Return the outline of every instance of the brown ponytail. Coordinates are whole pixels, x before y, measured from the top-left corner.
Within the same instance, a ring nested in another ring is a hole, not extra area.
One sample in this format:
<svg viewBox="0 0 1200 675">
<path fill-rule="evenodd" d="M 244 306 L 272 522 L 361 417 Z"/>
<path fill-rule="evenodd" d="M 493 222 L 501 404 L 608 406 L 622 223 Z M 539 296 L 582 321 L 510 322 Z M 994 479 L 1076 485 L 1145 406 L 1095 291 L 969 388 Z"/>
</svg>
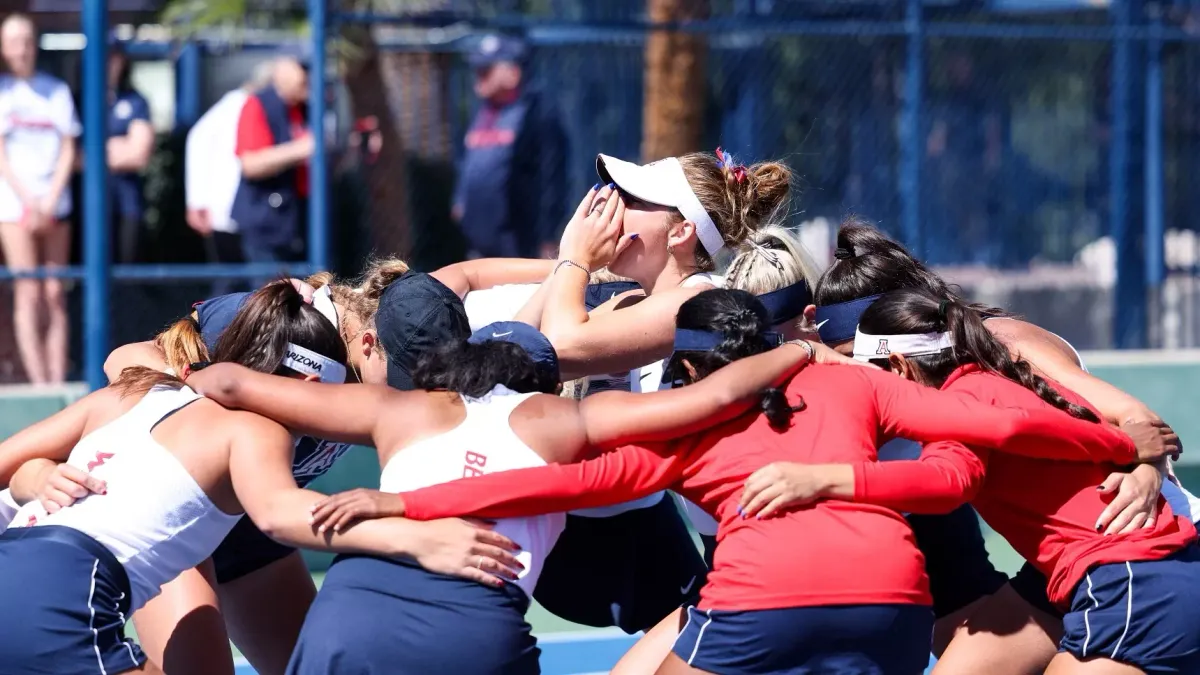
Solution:
<svg viewBox="0 0 1200 675">
<path fill-rule="evenodd" d="M 142 393 L 159 384 L 183 385 L 179 378 L 191 364 L 202 362 L 234 362 L 262 373 L 291 374 L 291 370 L 281 365 L 289 343 L 311 350 L 344 365 L 347 361 L 346 347 L 337 329 L 316 309 L 304 301 L 300 293 L 287 281 L 278 281 L 267 285 L 247 297 L 231 323 L 222 333 L 210 355 L 203 341 L 197 322 L 190 317 L 177 321 L 155 339 L 155 343 L 163 352 L 175 376 L 142 367 L 126 368 L 114 384 L 123 394 Z"/>
<path fill-rule="evenodd" d="M 1032 391 L 1049 404 L 1083 420 L 1099 422 L 1098 416 L 1088 408 L 1069 402 L 1042 378 L 1034 373 L 1030 364 L 1022 359 L 1013 359 L 1008 349 L 996 339 L 986 327 L 979 311 L 950 296 L 938 296 L 923 289 L 905 289 L 887 293 L 863 313 L 859 325 L 863 332 L 874 335 L 911 334 L 950 332 L 955 346 L 935 354 L 911 357 L 910 361 L 919 368 L 932 385 L 940 386 L 955 369 L 963 365 L 973 364 L 1011 380 Z"/>
</svg>

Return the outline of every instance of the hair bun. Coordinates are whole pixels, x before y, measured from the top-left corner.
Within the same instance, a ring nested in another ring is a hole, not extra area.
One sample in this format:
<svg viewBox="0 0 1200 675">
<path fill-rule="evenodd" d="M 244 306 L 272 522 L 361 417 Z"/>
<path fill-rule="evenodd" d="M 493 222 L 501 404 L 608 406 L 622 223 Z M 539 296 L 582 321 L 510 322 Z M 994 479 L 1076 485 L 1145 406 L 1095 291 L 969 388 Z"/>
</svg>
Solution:
<svg viewBox="0 0 1200 675">
<path fill-rule="evenodd" d="M 834 253 L 835 259 L 842 260 L 848 260 L 855 257 L 855 253 L 852 247 L 848 248 L 842 247 L 836 247 Z"/>
</svg>

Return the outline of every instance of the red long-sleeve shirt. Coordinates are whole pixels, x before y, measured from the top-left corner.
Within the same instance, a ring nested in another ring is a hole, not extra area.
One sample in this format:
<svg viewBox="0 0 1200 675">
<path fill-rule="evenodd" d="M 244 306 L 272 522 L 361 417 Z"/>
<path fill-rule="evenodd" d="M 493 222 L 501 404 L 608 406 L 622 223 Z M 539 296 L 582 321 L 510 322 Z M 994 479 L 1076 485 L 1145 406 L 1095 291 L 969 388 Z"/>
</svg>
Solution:
<svg viewBox="0 0 1200 675">
<path fill-rule="evenodd" d="M 774 461 L 817 463 L 875 461 L 877 447 L 893 436 L 923 441 L 952 438 L 987 446 L 1013 445 L 1082 457 L 1110 456 L 1128 462 L 1135 453 L 1130 439 L 1115 429 L 1076 420 L 1057 410 L 998 409 L 963 396 L 923 387 L 881 371 L 845 366 L 809 366 L 791 381 L 786 392 L 793 405 L 802 397 L 807 406 L 784 432 L 773 431 L 762 415 L 745 415 L 707 431 L 666 444 L 627 446 L 581 463 L 508 471 L 439 485 L 403 494 L 408 517 L 422 519 L 467 515 L 500 518 L 556 512 L 619 503 L 670 487 L 697 504 L 719 520 L 718 547 L 700 607 L 743 610 L 803 606 L 887 603 L 926 604 L 930 602 L 923 560 L 907 522 L 893 509 L 844 501 L 827 501 L 768 520 L 743 519 L 735 512 L 742 485 L 749 474 Z M 957 463 L 945 462 L 947 480 L 960 480 L 969 492 L 969 474 L 950 475 Z M 944 452 L 974 456 L 961 445 L 943 444 Z"/>
<path fill-rule="evenodd" d="M 983 519 L 1049 579 L 1048 597 L 1062 608 L 1069 605 L 1071 594 L 1090 566 L 1107 563 L 1159 559 L 1191 543 L 1197 532 L 1189 519 L 1174 515 L 1162 497 L 1155 526 L 1128 534 L 1107 536 L 1095 530 L 1096 521 L 1106 505 L 1096 488 L 1118 467 L 1114 462 L 1065 462 L 1039 452 L 1005 445 L 1003 452 L 975 449 L 971 457 L 941 453 L 927 458 L 928 446 L 920 459 L 856 465 L 856 500 L 914 512 L 928 512 L 926 504 L 959 499 L 964 493 L 957 484 L 942 477 L 962 473 L 976 474 L 986 464 L 986 477 L 971 502 Z M 962 393 L 984 403 L 1035 410 L 1053 408 L 1027 388 L 969 365 L 954 372 L 947 380 L 942 390 Z M 1091 407 L 1077 395 L 1053 382 L 1049 383 L 1070 402 Z"/>
</svg>

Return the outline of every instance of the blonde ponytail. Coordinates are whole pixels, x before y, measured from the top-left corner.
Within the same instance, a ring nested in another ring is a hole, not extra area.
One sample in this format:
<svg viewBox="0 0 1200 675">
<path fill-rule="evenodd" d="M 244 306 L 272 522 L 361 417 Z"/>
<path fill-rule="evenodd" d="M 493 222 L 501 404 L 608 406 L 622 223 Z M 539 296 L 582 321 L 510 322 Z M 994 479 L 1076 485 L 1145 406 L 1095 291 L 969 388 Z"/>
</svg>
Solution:
<svg viewBox="0 0 1200 675">
<path fill-rule="evenodd" d="M 177 374 L 181 374 L 191 364 L 210 360 L 209 353 L 201 334 L 198 322 L 193 317 L 189 316 L 175 322 L 155 338 L 154 342 L 163 354 L 166 364 Z"/>
</svg>

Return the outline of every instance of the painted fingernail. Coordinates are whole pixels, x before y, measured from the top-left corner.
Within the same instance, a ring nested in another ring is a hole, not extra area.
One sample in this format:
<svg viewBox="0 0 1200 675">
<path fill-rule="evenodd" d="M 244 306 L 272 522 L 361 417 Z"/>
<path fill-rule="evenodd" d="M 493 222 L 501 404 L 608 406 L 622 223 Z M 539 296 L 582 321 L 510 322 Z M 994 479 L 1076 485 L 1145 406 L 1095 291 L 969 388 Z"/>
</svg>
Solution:
<svg viewBox="0 0 1200 675">
<path fill-rule="evenodd" d="M 1099 485 L 1096 489 L 1099 491 L 1103 491 L 1104 490 L 1104 486 L 1103 485 Z"/>
<path fill-rule="evenodd" d="M 592 189 L 594 191 L 599 190 L 601 187 L 601 183 L 598 183 L 594 185 Z"/>
<path fill-rule="evenodd" d="M 610 189 L 614 189 L 616 186 L 615 187 L 615 182 L 610 182 L 607 187 Z"/>
<path fill-rule="evenodd" d="M 638 239 L 640 235 L 636 233 L 635 233 L 631 235 L 630 236 L 630 241 L 634 241 Z"/>
</svg>

